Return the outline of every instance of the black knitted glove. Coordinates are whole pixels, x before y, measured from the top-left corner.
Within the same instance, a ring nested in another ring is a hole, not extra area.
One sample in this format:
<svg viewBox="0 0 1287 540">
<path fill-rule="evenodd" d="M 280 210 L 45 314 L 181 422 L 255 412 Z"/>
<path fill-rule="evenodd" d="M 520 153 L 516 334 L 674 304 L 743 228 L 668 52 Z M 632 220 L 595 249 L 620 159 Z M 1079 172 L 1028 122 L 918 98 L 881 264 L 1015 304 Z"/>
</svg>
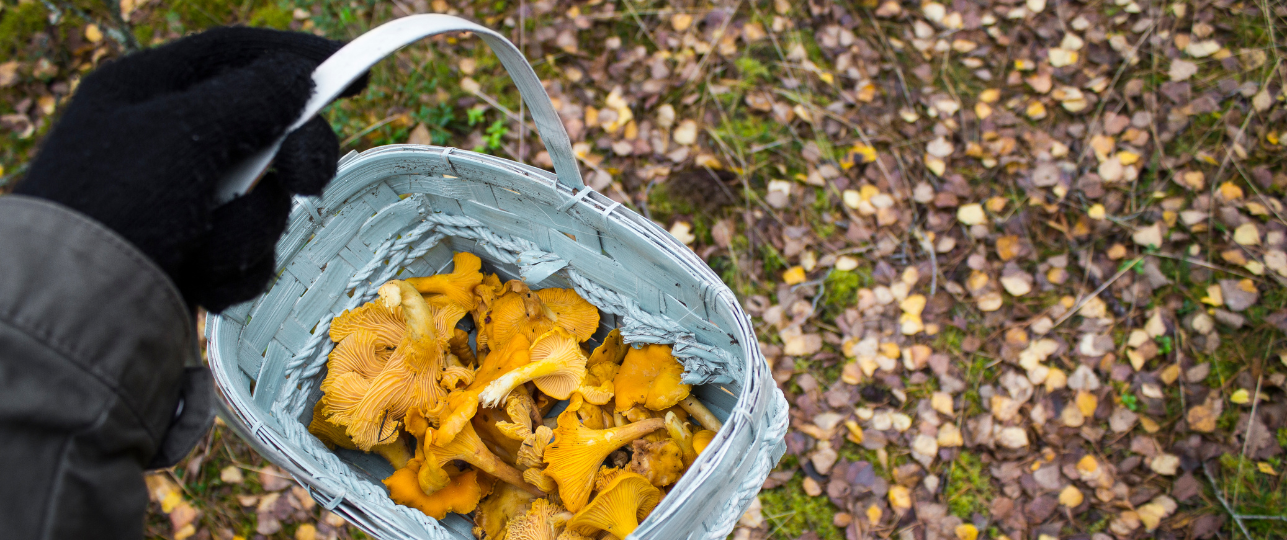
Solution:
<svg viewBox="0 0 1287 540">
<path fill-rule="evenodd" d="M 312 93 L 311 71 L 343 44 L 308 34 L 251 28 L 218 28 L 111 62 L 86 77 L 15 192 L 55 201 L 94 218 L 132 242 L 173 279 L 191 308 L 199 304 L 214 313 L 261 293 L 274 273 L 274 247 L 287 222 L 291 194 L 317 195 L 336 173 L 338 140 L 324 119 L 316 117 L 286 139 L 269 172 L 251 193 L 217 208 L 213 200 L 216 183 L 231 166 L 270 144 L 297 118 Z M 344 93 L 351 96 L 366 86 L 365 76 Z"/>
</svg>

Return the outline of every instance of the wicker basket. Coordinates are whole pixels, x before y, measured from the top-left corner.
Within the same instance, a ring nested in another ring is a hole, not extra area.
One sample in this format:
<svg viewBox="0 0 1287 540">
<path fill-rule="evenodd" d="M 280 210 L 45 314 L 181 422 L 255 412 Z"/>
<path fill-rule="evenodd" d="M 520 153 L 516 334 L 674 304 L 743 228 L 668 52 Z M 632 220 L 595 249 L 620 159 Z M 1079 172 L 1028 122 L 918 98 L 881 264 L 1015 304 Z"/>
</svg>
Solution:
<svg viewBox="0 0 1287 540">
<path fill-rule="evenodd" d="M 358 73 L 398 47 L 388 43 L 449 31 L 471 30 L 492 46 L 518 85 L 560 174 L 486 155 L 435 146 L 389 145 L 343 158 L 336 178 L 320 198 L 297 198 L 286 233 L 277 246 L 279 277 L 266 294 L 212 317 L 207 325 L 210 368 L 227 403 L 223 419 L 270 460 L 290 472 L 324 506 L 379 538 L 472 539 L 470 521 L 454 514 L 441 522 L 392 502 L 380 480 L 393 472 L 385 460 L 357 452 L 328 449 L 306 431 L 331 345 L 327 332 L 332 316 L 374 298 L 377 287 L 389 278 L 426 275 L 449 270 L 453 251 L 471 251 L 503 279 L 522 279 L 536 288 L 571 287 L 601 310 L 601 335 L 618 326 L 629 343 L 672 343 L 696 395 L 725 423 L 709 447 L 630 538 L 668 539 L 725 538 L 782 454 L 787 417 L 785 401 L 772 380 L 749 321 L 729 289 L 695 254 L 659 227 L 582 184 L 566 133 L 530 66 L 504 37 L 461 19 L 440 15 L 422 15 L 396 20 L 361 37 L 332 58 L 348 58 L 347 70 Z M 369 45 L 383 31 L 383 49 L 374 58 L 344 51 Z M 347 82 L 340 77 L 327 83 L 342 89 Z"/>
</svg>

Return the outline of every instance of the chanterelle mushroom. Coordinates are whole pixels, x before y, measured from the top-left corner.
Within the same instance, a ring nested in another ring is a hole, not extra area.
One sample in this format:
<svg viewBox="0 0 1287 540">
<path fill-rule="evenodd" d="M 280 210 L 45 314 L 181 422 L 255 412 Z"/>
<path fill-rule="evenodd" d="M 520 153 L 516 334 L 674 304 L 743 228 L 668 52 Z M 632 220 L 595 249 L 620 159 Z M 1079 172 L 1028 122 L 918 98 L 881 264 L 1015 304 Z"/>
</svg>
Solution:
<svg viewBox="0 0 1287 540">
<path fill-rule="evenodd" d="M 326 400 L 324 396 L 315 405 L 313 418 L 308 427 L 308 431 L 329 447 L 338 447 L 353 450 L 358 448 L 348 436 L 344 427 L 327 420 L 323 411 L 326 407 Z M 401 431 L 393 441 L 373 446 L 371 451 L 385 458 L 396 469 L 404 467 L 412 457 Z"/>
<path fill-rule="evenodd" d="M 449 444 L 442 446 L 423 444 L 421 450 L 424 455 L 425 467 L 441 467 L 454 460 L 462 460 L 501 480 L 538 495 L 545 495 L 541 491 L 525 483 L 520 472 L 500 459 L 488 449 L 471 425 L 468 422 Z"/>
<path fill-rule="evenodd" d="M 671 345 L 648 344 L 638 349 L 631 349 L 626 353 L 623 363 L 614 380 L 616 407 L 617 412 L 623 412 L 640 403 L 651 410 L 658 411 L 672 407 L 689 395 L 691 386 L 682 383 L 683 366 L 671 355 Z"/>
<path fill-rule="evenodd" d="M 709 445 L 716 434 L 716 431 L 706 430 L 701 430 L 693 435 L 693 447 L 696 454 L 701 454 Z"/>
<path fill-rule="evenodd" d="M 647 478 L 650 483 L 657 487 L 663 487 L 678 481 L 685 469 L 681 447 L 672 439 L 655 442 L 639 439 L 632 442 L 633 457 L 629 466 L 629 470 Z"/>
<path fill-rule="evenodd" d="M 536 338 L 529 349 L 530 363 L 511 370 L 493 381 L 479 394 L 479 402 L 484 407 L 498 407 L 514 388 L 531 380 L 544 393 L 556 399 L 567 399 L 579 386 L 585 375 L 585 357 L 578 345 L 576 338 L 561 328 L 556 328 Z M 521 334 L 513 339 L 522 339 Z"/>
<path fill-rule="evenodd" d="M 446 274 L 439 274 L 427 277 L 411 278 L 405 280 L 420 293 L 444 295 L 467 310 L 474 309 L 476 301 L 474 293 L 474 288 L 483 282 L 484 276 L 480 271 L 481 267 L 481 260 L 475 255 L 465 252 L 460 252 L 453 255 L 454 267 L 453 272 Z"/>
<path fill-rule="evenodd" d="M 422 464 L 419 460 L 411 460 L 405 467 L 398 470 L 382 482 L 390 489 L 390 498 L 398 504 L 414 508 L 436 519 L 444 519 L 447 513 L 465 514 L 474 511 L 483 495 L 490 489 L 491 480 L 486 478 L 480 479 L 478 470 L 471 470 L 463 473 L 456 471 L 454 467 L 448 467 L 448 471 L 451 476 L 449 483 L 443 488 L 427 495 L 416 480 Z"/>
<path fill-rule="evenodd" d="M 445 413 L 441 417 L 440 427 L 434 432 L 434 444 L 447 445 L 471 418 L 476 414 L 479 406 L 479 395 L 494 381 L 512 370 L 529 363 L 530 355 L 528 340 L 523 336 L 518 336 L 509 341 L 501 350 L 490 352 L 474 374 L 474 379 L 469 386 L 464 389 L 451 392 L 447 397 Z"/>
<path fill-rule="evenodd" d="M 560 496 L 568 510 L 575 512 L 581 510 L 585 505 L 593 485 L 596 472 L 606 457 L 615 450 L 636 439 L 663 427 L 665 421 L 655 418 L 607 429 L 595 430 L 586 428 L 577 420 L 576 411 L 571 406 L 559 415 L 553 441 L 545 449 L 542 460 L 549 465 L 544 472 L 558 484 Z"/>
<path fill-rule="evenodd" d="M 354 372 L 367 379 L 371 379 L 377 376 L 387 362 L 389 355 L 380 355 L 377 350 L 377 341 L 379 337 L 375 331 L 365 328 L 359 328 L 350 333 L 339 342 L 328 356 L 328 376 L 336 376 L 348 372 Z"/>
<path fill-rule="evenodd" d="M 484 498 L 479 505 L 474 519 L 475 525 L 472 532 L 480 540 L 497 540 L 505 537 L 505 533 L 509 522 L 516 517 L 521 516 L 526 512 L 536 498 L 532 494 L 506 483 L 500 483 L 495 488 L 492 493 Z"/>
<path fill-rule="evenodd" d="M 506 540 L 556 540 L 556 527 L 561 526 L 559 515 L 563 510 L 546 499 L 538 499 L 533 501 L 528 511 L 522 515 L 510 520 L 507 527 Z"/>
<path fill-rule="evenodd" d="M 484 328 L 488 335 L 486 341 L 490 344 L 503 343 L 515 335 L 524 334 L 531 340 L 557 327 L 565 330 L 576 338 L 578 343 L 587 340 L 598 327 L 599 319 L 598 309 L 570 289 L 554 288 L 532 291 L 524 283 L 515 280 L 505 284 L 506 292 L 496 299 L 487 317 L 489 321 Z"/>
<path fill-rule="evenodd" d="M 634 473 L 623 471 L 614 471 L 603 476 L 602 481 L 603 485 L 594 499 L 574 516 L 567 524 L 568 529 L 581 535 L 590 535 L 600 530 L 606 531 L 617 538 L 624 538 L 634 531 L 642 520 L 647 517 L 660 501 L 662 493 L 643 477 Z"/>
<path fill-rule="evenodd" d="M 463 309 L 446 305 L 433 309 L 417 291 L 404 281 L 394 280 L 382 285 L 378 291 L 382 303 L 389 308 L 400 306 L 406 325 L 406 330 L 397 348 L 376 377 L 372 380 L 364 396 L 354 407 L 335 411 L 329 418 L 336 423 L 347 426 L 347 432 L 360 449 L 366 450 L 392 437 L 409 408 L 418 407 L 427 410 L 434 410 L 440 407 L 446 392 L 440 385 L 446 344 L 451 335 L 451 328 L 464 313 Z"/>
<path fill-rule="evenodd" d="M 365 329 L 375 332 L 377 337 L 376 344 L 380 347 L 396 347 L 405 331 L 405 326 L 400 307 L 390 308 L 379 302 L 371 302 L 351 310 L 347 310 L 333 319 L 329 331 L 329 335 L 334 342 L 338 343 L 358 329 Z"/>
<path fill-rule="evenodd" d="M 598 405 L 604 405 L 610 402 L 614 395 L 614 388 L 613 381 L 619 369 L 627 349 L 619 329 L 613 329 L 604 339 L 602 344 L 591 353 L 586 363 L 587 373 L 577 391 L 582 395 L 587 403 Z"/>
</svg>

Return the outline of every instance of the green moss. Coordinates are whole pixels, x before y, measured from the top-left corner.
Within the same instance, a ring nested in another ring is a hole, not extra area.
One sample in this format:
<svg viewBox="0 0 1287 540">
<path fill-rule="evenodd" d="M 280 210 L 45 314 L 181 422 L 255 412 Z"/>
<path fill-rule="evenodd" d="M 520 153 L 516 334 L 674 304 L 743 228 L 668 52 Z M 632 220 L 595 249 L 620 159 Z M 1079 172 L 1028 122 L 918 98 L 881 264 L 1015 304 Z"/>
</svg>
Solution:
<svg viewBox="0 0 1287 540">
<path fill-rule="evenodd" d="M 45 29 L 48 21 L 46 9 L 39 3 L 31 2 L 14 6 L 7 6 L 0 18 L 0 57 L 11 58 L 30 41 L 32 35 Z"/>
<path fill-rule="evenodd" d="M 811 497 L 805 494 L 802 486 L 804 477 L 798 473 L 785 484 L 774 489 L 762 491 L 759 496 L 763 506 L 762 513 L 769 526 L 770 538 L 796 538 L 808 531 L 813 531 L 821 540 L 840 540 L 844 538 L 844 532 L 833 524 L 834 515 L 839 511 L 826 497 Z"/>
<path fill-rule="evenodd" d="M 860 267 L 851 271 L 833 270 L 827 274 L 824 280 L 824 302 L 826 306 L 842 309 L 855 304 L 857 290 L 869 284 L 871 279 L 870 270 Z"/>
<path fill-rule="evenodd" d="M 977 454 L 963 450 L 952 463 L 948 477 L 945 496 L 952 514 L 968 521 L 974 513 L 986 514 L 995 492 L 984 464 Z"/>
<path fill-rule="evenodd" d="M 1245 515 L 1280 515 L 1287 506 L 1287 489 L 1284 485 L 1280 476 L 1263 473 L 1258 469 L 1257 462 L 1239 455 L 1224 454 L 1219 458 L 1220 470 L 1215 476 L 1220 490 L 1225 498 L 1237 513 Z M 1247 520 L 1245 523 L 1252 534 L 1252 538 L 1283 538 L 1279 535 L 1281 524 L 1273 521 Z M 1283 461 L 1276 457 L 1264 461 L 1281 475 L 1283 471 Z"/>
<path fill-rule="evenodd" d="M 203 29 L 226 24 L 233 19 L 235 3 L 224 0 L 178 0 L 169 5 L 172 14 L 177 15 L 181 24 L 188 29 Z"/>
<path fill-rule="evenodd" d="M 784 270 L 788 267 L 788 263 L 772 245 L 766 244 L 761 244 L 761 257 L 763 261 L 764 271 L 767 275 L 776 278 L 778 273 Z"/>
<path fill-rule="evenodd" d="M 768 69 L 763 63 L 748 55 L 743 55 L 735 60 L 734 64 L 742 78 L 739 82 L 739 86 L 746 87 L 752 87 L 769 77 L 770 73 Z"/>
<path fill-rule="evenodd" d="M 254 10 L 248 19 L 250 26 L 275 28 L 280 29 L 289 29 L 291 23 L 293 19 L 291 11 L 278 5 L 269 4 Z"/>
</svg>

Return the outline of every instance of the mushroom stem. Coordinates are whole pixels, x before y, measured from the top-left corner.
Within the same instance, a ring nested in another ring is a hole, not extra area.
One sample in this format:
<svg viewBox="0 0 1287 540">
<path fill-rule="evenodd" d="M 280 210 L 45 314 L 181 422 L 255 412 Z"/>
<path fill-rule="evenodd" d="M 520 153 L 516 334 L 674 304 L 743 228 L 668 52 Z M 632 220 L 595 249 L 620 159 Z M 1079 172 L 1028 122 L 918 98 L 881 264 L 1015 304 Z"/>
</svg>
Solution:
<svg viewBox="0 0 1287 540">
<path fill-rule="evenodd" d="M 545 360 L 534 362 L 518 368 L 505 374 L 493 381 L 479 394 L 478 398 L 482 406 L 492 408 L 498 407 L 510 393 L 514 389 L 529 381 L 554 374 L 567 367 L 567 363 L 560 358 L 550 358 Z"/>
<path fill-rule="evenodd" d="M 679 402 L 680 407 L 684 410 L 706 429 L 713 431 L 718 431 L 722 426 L 722 422 L 703 404 L 694 396 L 690 395 Z"/>
<path fill-rule="evenodd" d="M 682 452 L 685 470 L 696 459 L 697 453 L 694 447 L 692 434 L 674 412 L 667 412 L 664 423 L 672 439 L 677 442 Z"/>
<path fill-rule="evenodd" d="M 523 480 L 522 473 L 499 458 L 487 448 L 470 424 L 466 424 L 449 445 L 441 446 L 423 446 L 426 455 L 432 454 L 433 462 L 440 466 L 457 459 L 465 461 L 491 475 L 537 496 L 545 496 L 546 493 L 528 484 Z"/>
</svg>

